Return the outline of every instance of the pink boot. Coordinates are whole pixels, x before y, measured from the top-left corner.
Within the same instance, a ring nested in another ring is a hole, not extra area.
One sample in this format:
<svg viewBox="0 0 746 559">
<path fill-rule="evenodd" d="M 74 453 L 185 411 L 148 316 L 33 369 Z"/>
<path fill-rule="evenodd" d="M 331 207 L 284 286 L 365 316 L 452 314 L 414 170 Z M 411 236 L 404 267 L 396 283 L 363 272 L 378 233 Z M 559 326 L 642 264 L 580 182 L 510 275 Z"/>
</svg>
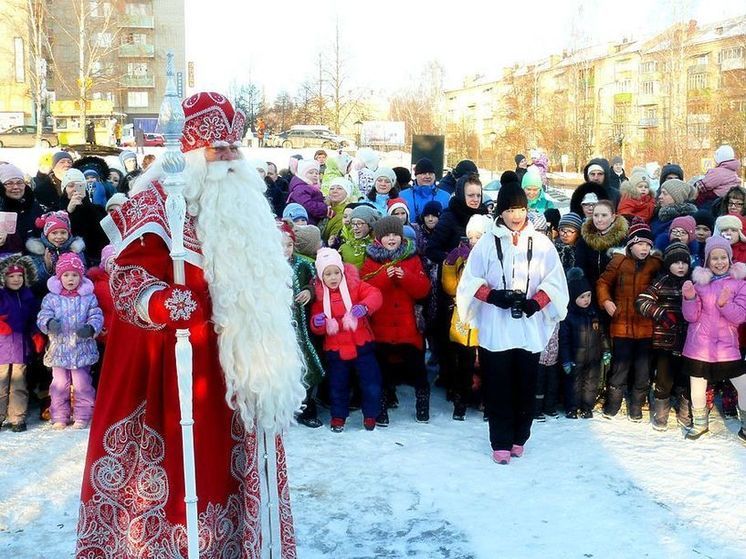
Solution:
<svg viewBox="0 0 746 559">
<path fill-rule="evenodd" d="M 506 450 L 494 450 L 493 453 L 493 461 L 501 465 L 505 465 L 509 464 L 511 456 L 511 452 Z"/>
<path fill-rule="evenodd" d="M 511 449 L 510 454 L 513 458 L 514 457 L 518 458 L 522 456 L 524 451 L 524 446 L 522 445 L 516 445 L 514 444 Z"/>
</svg>

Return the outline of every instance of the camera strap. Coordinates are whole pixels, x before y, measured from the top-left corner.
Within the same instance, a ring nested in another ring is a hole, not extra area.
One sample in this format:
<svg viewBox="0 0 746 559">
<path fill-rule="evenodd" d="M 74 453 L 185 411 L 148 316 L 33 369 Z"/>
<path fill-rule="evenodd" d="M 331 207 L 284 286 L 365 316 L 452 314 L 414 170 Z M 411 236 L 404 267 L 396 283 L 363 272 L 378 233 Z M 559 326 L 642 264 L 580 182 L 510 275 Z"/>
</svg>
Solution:
<svg viewBox="0 0 746 559">
<path fill-rule="evenodd" d="M 497 255 L 501 266 L 501 271 L 503 283 L 503 289 L 507 289 L 506 280 L 504 270 L 504 258 L 500 238 L 496 235 L 494 236 Z M 530 273 L 530 265 L 533 254 L 533 237 L 529 235 L 527 247 L 527 280 L 525 293 L 528 294 L 530 278 L 529 271 Z M 513 278 L 514 276 L 514 269 L 513 267 Z"/>
</svg>

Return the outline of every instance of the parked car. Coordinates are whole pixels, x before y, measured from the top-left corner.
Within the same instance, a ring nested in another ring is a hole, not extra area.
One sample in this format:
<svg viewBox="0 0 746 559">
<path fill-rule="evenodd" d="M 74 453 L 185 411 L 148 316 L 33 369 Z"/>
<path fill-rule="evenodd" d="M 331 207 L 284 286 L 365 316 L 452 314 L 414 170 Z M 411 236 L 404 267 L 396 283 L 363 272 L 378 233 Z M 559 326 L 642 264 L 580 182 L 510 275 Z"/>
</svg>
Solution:
<svg viewBox="0 0 746 559">
<path fill-rule="evenodd" d="M 156 133 L 144 133 L 144 147 L 165 147 L 165 138 L 162 134 Z M 134 136 L 130 136 L 122 138 L 122 145 L 126 147 L 137 147 L 136 140 Z"/>
<path fill-rule="evenodd" d="M 332 133 L 319 130 L 289 130 L 280 133 L 273 137 L 273 146 L 293 149 L 298 148 L 319 147 L 327 149 L 336 149 L 348 147 L 349 141 Z"/>
<path fill-rule="evenodd" d="M 7 147 L 34 147 L 36 142 L 36 126 L 30 125 L 19 125 L 0 132 L 0 148 Z M 41 146 L 45 148 L 55 147 L 59 143 L 56 134 L 48 130 L 42 132 Z"/>
</svg>

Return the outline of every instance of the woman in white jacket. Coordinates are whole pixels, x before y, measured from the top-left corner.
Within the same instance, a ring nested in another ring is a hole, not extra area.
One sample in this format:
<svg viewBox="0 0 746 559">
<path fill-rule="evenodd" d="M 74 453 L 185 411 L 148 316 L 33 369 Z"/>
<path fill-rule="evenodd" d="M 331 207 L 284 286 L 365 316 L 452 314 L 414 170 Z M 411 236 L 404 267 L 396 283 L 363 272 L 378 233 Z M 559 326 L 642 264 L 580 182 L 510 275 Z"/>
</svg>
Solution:
<svg viewBox="0 0 746 559">
<path fill-rule="evenodd" d="M 494 462 L 507 465 L 512 457 L 520 457 L 530 434 L 539 355 L 547 345 L 555 325 L 565 317 L 569 297 L 564 271 L 555 247 L 545 235 L 537 233 L 527 218 L 527 197 L 518 184 L 508 183 L 500 189 L 495 209 L 496 220 L 490 229 L 478 242 L 469 255 L 457 292 L 457 307 L 462 320 L 479 329 L 479 353 L 483 371 L 483 386 Z"/>
</svg>

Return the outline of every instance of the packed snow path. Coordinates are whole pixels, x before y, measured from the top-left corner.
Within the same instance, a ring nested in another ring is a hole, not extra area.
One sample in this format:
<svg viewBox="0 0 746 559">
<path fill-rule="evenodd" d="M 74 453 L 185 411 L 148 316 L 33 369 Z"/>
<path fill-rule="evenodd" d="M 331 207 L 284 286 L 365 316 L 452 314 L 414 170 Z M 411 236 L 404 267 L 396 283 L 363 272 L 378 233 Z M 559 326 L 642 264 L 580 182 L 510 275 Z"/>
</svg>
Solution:
<svg viewBox="0 0 746 559">
<path fill-rule="evenodd" d="M 695 442 L 685 441 L 673 424 L 667 433 L 655 433 L 647 423 L 636 424 L 623 420 L 556 420 L 536 425 L 523 458 L 513 460 L 509 466 L 498 466 L 491 461 L 485 425 L 479 413 L 470 409 L 465 423 L 454 422 L 440 390 L 434 391 L 432 417 L 429 425 L 415 424 L 412 390 L 401 387 L 401 407 L 391 411 L 391 427 L 368 432 L 362 430 L 360 412 L 353 412 L 343 434 L 294 426 L 286 440 L 299 559 L 460 558 L 613 558 L 617 557 L 722 558 L 746 556 L 746 483 L 746 449 L 735 440 L 736 421 L 713 420 L 714 434 Z M 32 422 L 27 433 L 0 432 L 0 557 L 16 559 L 68 558 L 73 556 L 78 497 L 88 432 L 54 432 L 48 425 Z"/>
</svg>

